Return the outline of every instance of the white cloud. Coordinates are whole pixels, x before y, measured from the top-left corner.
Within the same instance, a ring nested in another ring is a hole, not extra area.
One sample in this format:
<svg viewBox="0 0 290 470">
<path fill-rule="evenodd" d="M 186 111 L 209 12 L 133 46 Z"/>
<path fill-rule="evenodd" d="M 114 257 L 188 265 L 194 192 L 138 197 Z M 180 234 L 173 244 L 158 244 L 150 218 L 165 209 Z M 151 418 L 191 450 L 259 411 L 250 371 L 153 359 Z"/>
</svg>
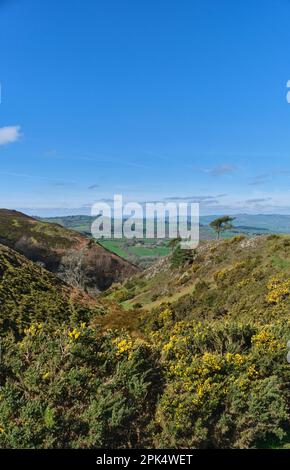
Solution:
<svg viewBox="0 0 290 470">
<path fill-rule="evenodd" d="M 21 136 L 20 127 L 21 126 L 8 126 L 0 128 L 0 146 L 15 142 L 19 140 Z"/>
</svg>

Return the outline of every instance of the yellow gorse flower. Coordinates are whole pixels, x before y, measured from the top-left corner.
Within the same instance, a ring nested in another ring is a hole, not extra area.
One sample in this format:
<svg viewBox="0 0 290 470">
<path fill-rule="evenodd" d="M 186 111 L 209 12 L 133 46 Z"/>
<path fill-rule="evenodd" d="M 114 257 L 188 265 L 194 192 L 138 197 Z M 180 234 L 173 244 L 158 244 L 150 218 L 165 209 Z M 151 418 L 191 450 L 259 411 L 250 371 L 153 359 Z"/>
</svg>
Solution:
<svg viewBox="0 0 290 470">
<path fill-rule="evenodd" d="M 87 323 L 85 322 L 81 322 L 78 328 L 76 327 L 68 331 L 68 335 L 71 339 L 72 340 L 76 340 L 80 337 L 82 333 L 87 327 Z"/>
<path fill-rule="evenodd" d="M 247 372 L 248 372 L 249 379 L 250 378 L 254 378 L 258 376 L 259 374 L 257 370 L 256 369 L 255 365 L 250 365 Z"/>
<path fill-rule="evenodd" d="M 267 285 L 268 293 L 266 297 L 267 302 L 272 304 L 276 304 L 280 302 L 285 298 L 289 296 L 290 292 L 290 280 L 284 280 L 278 277 L 271 278 Z"/>
<path fill-rule="evenodd" d="M 38 333 L 43 329 L 43 324 L 41 323 L 35 323 L 37 324 L 33 324 L 28 328 L 24 329 L 24 333 L 28 336 L 34 336 Z"/>
<path fill-rule="evenodd" d="M 159 314 L 159 319 L 165 323 L 171 320 L 172 318 L 172 311 L 168 308 L 164 310 Z"/>
<path fill-rule="evenodd" d="M 132 340 L 124 339 L 120 341 L 119 339 L 113 341 L 116 344 L 117 348 L 117 356 L 119 356 L 125 353 L 130 353 L 133 347 L 133 345 Z"/>
<path fill-rule="evenodd" d="M 285 346 L 283 343 L 276 340 L 274 335 L 268 331 L 264 330 L 262 330 L 262 331 L 253 336 L 251 341 L 254 346 L 258 349 L 267 351 L 271 351 L 273 352 L 284 348 Z"/>
<path fill-rule="evenodd" d="M 225 356 L 226 361 L 230 364 L 232 364 L 236 366 L 239 366 L 244 364 L 246 360 L 246 358 L 240 354 L 238 354 L 226 353 Z"/>
<path fill-rule="evenodd" d="M 68 336 L 73 340 L 77 340 L 80 336 L 81 335 L 80 331 L 78 331 L 75 327 L 74 329 L 68 332 Z"/>
</svg>

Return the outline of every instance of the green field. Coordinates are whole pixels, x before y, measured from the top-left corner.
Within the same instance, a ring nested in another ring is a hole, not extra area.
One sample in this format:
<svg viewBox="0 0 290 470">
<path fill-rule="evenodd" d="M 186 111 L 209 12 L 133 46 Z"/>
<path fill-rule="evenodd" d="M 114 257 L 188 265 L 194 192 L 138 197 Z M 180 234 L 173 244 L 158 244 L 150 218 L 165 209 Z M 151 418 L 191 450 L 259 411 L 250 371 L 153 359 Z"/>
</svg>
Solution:
<svg viewBox="0 0 290 470">
<path fill-rule="evenodd" d="M 129 253 L 131 253 L 137 256 L 165 256 L 169 254 L 170 253 L 170 249 L 168 247 L 164 246 L 151 246 L 153 247 L 147 246 L 141 247 L 137 246 L 133 246 L 128 248 Z"/>
<path fill-rule="evenodd" d="M 100 241 L 99 244 L 108 250 L 116 254 L 121 257 L 125 258 L 129 255 L 128 254 L 122 247 L 122 244 L 123 243 L 110 240 L 102 240 L 104 241 Z"/>
<path fill-rule="evenodd" d="M 161 257 L 169 255 L 170 249 L 167 245 L 166 241 L 162 244 L 156 244 L 156 240 L 146 240 L 146 243 L 138 245 L 138 241 L 129 241 L 124 239 L 122 240 L 105 240 L 99 241 L 99 244 L 108 250 L 116 254 L 121 257 L 129 260 L 134 263 L 138 264 L 143 263 L 146 268 L 147 263 L 151 263 Z"/>
</svg>

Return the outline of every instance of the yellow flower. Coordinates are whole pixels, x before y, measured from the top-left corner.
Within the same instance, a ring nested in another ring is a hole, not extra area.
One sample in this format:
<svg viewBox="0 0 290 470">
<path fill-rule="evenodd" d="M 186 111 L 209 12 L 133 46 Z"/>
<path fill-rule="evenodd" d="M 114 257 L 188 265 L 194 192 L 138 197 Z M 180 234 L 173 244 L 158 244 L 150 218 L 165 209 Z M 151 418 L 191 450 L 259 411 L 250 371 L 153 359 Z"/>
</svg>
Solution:
<svg viewBox="0 0 290 470">
<path fill-rule="evenodd" d="M 129 354 L 129 358 L 131 356 L 131 352 L 133 347 L 133 342 L 130 340 L 124 339 L 120 341 L 120 339 L 116 339 L 112 342 L 117 345 L 117 356 L 121 356 L 122 354 L 127 353 Z"/>
<path fill-rule="evenodd" d="M 247 278 L 245 279 L 244 279 L 237 283 L 237 287 L 240 288 L 245 286 L 248 285 L 251 281 L 251 280 Z"/>
<path fill-rule="evenodd" d="M 238 366 L 243 365 L 245 361 L 245 357 L 240 354 L 238 354 L 226 353 L 225 358 L 228 363 Z"/>
<path fill-rule="evenodd" d="M 290 292 L 290 280 L 284 280 L 278 277 L 271 278 L 267 285 L 267 288 L 269 292 L 266 297 L 267 302 L 272 304 L 276 304 L 282 301 L 284 298 L 289 296 Z"/>
<path fill-rule="evenodd" d="M 37 323 L 35 324 L 30 324 L 32 325 L 28 328 L 24 329 L 24 333 L 28 336 L 34 336 L 43 329 L 43 325 L 41 323 Z"/>
<path fill-rule="evenodd" d="M 162 320 L 165 323 L 169 322 L 172 318 L 172 311 L 168 308 L 166 309 L 160 313 L 159 317 L 161 321 Z"/>
<path fill-rule="evenodd" d="M 244 389 L 246 389 L 248 385 L 248 381 L 246 379 L 242 378 L 238 378 L 235 382 L 239 388 Z"/>
<path fill-rule="evenodd" d="M 50 376 L 50 373 L 49 372 L 45 372 L 47 373 L 43 374 L 42 378 L 43 380 L 47 380 Z"/>
<path fill-rule="evenodd" d="M 249 378 L 254 378 L 258 376 L 259 375 L 257 370 L 256 369 L 255 365 L 250 365 L 252 366 L 249 366 L 248 370 L 248 374 Z"/>
<path fill-rule="evenodd" d="M 77 340 L 80 336 L 81 334 L 75 327 L 73 330 L 68 332 L 68 336 L 73 340 Z"/>
<path fill-rule="evenodd" d="M 267 351 L 272 351 L 272 352 L 283 349 L 285 347 L 283 343 L 276 340 L 273 334 L 265 330 L 260 331 L 260 332 L 253 336 L 251 341 L 254 346 L 258 349 L 264 350 Z"/>
<path fill-rule="evenodd" d="M 206 374 L 207 373 L 221 370 L 221 359 L 218 355 L 213 353 L 205 352 L 202 357 L 202 365 L 201 372 Z"/>
</svg>

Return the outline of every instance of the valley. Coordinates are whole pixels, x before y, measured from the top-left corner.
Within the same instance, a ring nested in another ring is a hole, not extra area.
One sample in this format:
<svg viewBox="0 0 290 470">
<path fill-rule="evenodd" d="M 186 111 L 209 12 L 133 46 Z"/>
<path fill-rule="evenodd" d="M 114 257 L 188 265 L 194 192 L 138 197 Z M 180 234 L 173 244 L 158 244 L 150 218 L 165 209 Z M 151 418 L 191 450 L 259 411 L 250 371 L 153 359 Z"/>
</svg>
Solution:
<svg viewBox="0 0 290 470">
<path fill-rule="evenodd" d="M 239 234 L 219 240 L 203 240 L 196 250 L 179 250 L 179 245 L 144 270 L 128 269 L 127 262 L 123 264 L 122 280 L 116 279 L 103 291 L 83 289 L 83 285 L 67 282 L 43 264 L 72 246 L 78 252 L 93 241 L 56 224 L 41 223 L 21 214 L 1 211 L 2 218 L 0 254 L 0 296 L 1 310 L 0 331 L 2 350 L 0 417 L 0 448 L 145 448 L 289 448 L 290 378 L 286 344 L 290 337 L 290 239 L 288 235 L 247 236 Z M 18 232 L 24 229 L 30 258 L 40 255 L 32 260 L 20 253 Z M 36 243 L 38 250 L 31 252 Z"/>
<path fill-rule="evenodd" d="M 142 269 L 147 268 L 165 256 L 169 255 L 171 250 L 168 245 L 169 239 L 153 239 L 129 240 L 123 239 L 119 240 L 107 239 L 105 240 L 100 240 L 99 244 L 116 254 L 136 265 L 140 266 Z M 290 216 L 286 215 L 258 215 L 240 214 L 235 217 L 233 229 L 226 232 L 223 236 L 227 238 L 240 234 L 248 236 L 261 236 L 273 233 L 290 233 Z M 79 216 L 75 216 L 53 217 L 44 219 L 39 219 L 51 223 L 56 223 L 66 228 L 74 230 L 88 237 L 91 237 L 91 226 L 95 217 L 84 215 Z M 217 216 L 200 216 L 200 238 L 202 241 L 215 239 L 215 235 L 209 224 Z"/>
<path fill-rule="evenodd" d="M 234 235 L 218 240 L 203 240 L 196 250 L 180 250 L 178 243 L 165 255 L 142 271 L 83 235 L 57 224 L 38 221 L 21 213 L 0 210 L 0 302 L 1 306 L 0 329 L 2 352 L 0 414 L 0 448 L 7 448 L 161 448 L 290 448 L 289 395 L 290 372 L 286 358 L 288 341 L 290 337 L 290 235 L 271 234 L 264 236 Z M 91 289 L 81 282 L 88 265 L 71 261 L 71 275 L 65 277 L 58 267 L 70 250 L 77 252 L 84 249 L 94 253 L 96 275 L 90 277 Z M 111 269 L 115 276 L 100 290 L 99 277 L 109 274 Z"/>
<path fill-rule="evenodd" d="M 40 221 L 19 212 L 0 209 L 0 242 L 14 249 L 32 261 L 59 275 L 62 279 L 75 286 L 92 293 L 106 289 L 114 282 L 121 281 L 126 277 L 138 271 L 138 268 L 119 256 L 104 248 L 98 243 L 84 235 L 66 228 L 58 224 Z"/>
</svg>

